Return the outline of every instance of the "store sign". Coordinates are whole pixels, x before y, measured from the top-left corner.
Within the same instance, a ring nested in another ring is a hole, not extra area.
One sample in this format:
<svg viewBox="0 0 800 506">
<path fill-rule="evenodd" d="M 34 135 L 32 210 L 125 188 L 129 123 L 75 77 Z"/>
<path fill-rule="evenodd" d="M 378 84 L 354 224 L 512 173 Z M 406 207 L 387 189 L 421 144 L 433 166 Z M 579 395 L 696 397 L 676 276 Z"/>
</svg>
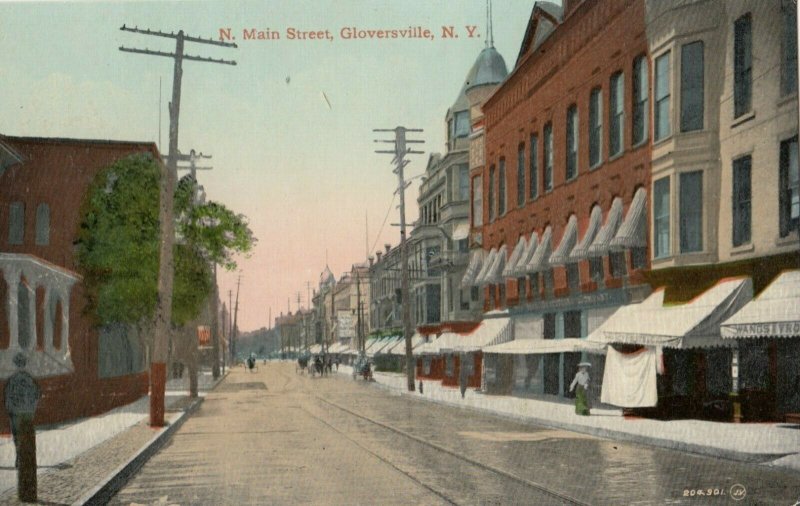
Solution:
<svg viewBox="0 0 800 506">
<path fill-rule="evenodd" d="M 199 346 L 209 346 L 211 341 L 211 330 L 209 326 L 198 326 L 197 328 L 198 342 Z"/>
<path fill-rule="evenodd" d="M 353 314 L 348 310 L 343 310 L 338 312 L 337 317 L 337 334 L 339 339 L 351 338 L 355 337 L 355 324 Z"/>
</svg>

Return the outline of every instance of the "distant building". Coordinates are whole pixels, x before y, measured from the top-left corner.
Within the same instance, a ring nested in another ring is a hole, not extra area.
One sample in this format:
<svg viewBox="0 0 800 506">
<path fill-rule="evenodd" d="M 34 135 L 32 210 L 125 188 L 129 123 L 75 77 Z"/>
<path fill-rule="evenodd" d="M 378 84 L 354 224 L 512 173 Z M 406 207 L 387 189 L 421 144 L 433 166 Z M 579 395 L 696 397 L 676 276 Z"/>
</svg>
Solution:
<svg viewBox="0 0 800 506">
<path fill-rule="evenodd" d="M 80 206 L 93 179 L 100 170 L 127 156 L 144 153 L 160 161 L 160 156 L 154 144 L 110 141 L 0 136 L 0 301 L 0 376 L 7 377 L 15 370 L 11 360 L 19 352 L 27 354 L 29 371 L 40 383 L 44 395 L 36 416 L 36 423 L 51 423 L 98 414 L 137 399 L 148 392 L 147 358 L 141 337 L 124 326 L 95 327 L 85 311 L 86 296 L 80 275 L 76 271 L 74 245 L 81 219 Z M 0 424 L 6 424 L 7 417 L 0 415 Z"/>
</svg>

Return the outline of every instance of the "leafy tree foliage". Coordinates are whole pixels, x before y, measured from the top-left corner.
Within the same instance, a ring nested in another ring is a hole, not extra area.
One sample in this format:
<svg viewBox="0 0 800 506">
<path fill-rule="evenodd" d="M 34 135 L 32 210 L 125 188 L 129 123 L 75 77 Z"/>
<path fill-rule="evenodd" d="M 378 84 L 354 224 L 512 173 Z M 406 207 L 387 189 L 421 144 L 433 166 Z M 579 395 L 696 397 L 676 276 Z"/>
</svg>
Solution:
<svg viewBox="0 0 800 506">
<path fill-rule="evenodd" d="M 121 323 L 142 325 L 152 319 L 156 307 L 159 257 L 159 199 L 160 167 L 149 155 L 136 155 L 118 161 L 96 175 L 82 205 L 82 220 L 76 242 L 78 264 L 83 275 L 89 301 L 89 308 L 100 324 Z M 180 181 L 175 194 L 176 231 L 179 235 L 174 252 L 174 279 L 172 309 L 173 324 L 181 325 L 196 317 L 212 289 L 211 261 L 235 270 L 234 254 L 251 252 L 255 242 L 244 217 L 232 212 L 219 203 L 194 203 L 196 184 L 190 176 Z"/>
</svg>

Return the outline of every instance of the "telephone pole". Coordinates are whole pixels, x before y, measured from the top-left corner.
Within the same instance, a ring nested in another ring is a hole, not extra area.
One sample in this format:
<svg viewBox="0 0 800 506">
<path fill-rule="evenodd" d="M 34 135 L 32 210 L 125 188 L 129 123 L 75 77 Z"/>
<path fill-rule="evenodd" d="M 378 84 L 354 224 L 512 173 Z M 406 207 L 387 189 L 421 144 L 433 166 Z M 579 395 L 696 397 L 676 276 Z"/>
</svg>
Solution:
<svg viewBox="0 0 800 506">
<path fill-rule="evenodd" d="M 395 136 L 394 140 L 375 140 L 375 142 L 394 143 L 394 150 L 376 150 L 376 153 L 390 154 L 394 155 L 392 162 L 396 166 L 393 170 L 398 176 L 398 187 L 396 191 L 400 196 L 401 258 L 401 291 L 404 333 L 406 350 L 407 391 L 415 392 L 414 373 L 414 367 L 412 351 L 412 335 L 410 311 L 408 260 L 405 215 L 405 190 L 411 183 L 404 180 L 404 168 L 410 162 L 404 158 L 408 154 L 422 154 L 422 151 L 415 151 L 406 145 L 411 144 L 420 144 L 425 142 L 421 140 L 411 140 L 406 138 L 406 132 L 422 132 L 422 129 L 413 129 L 400 126 L 393 129 L 374 129 L 373 132 L 393 132 Z"/>
<path fill-rule="evenodd" d="M 231 363 L 234 364 L 236 359 L 236 340 L 238 336 L 238 313 L 240 284 L 241 280 L 241 275 L 238 276 L 237 283 L 237 287 L 235 304 L 233 324 L 232 343 L 232 349 L 231 351 L 232 359 Z"/>
<path fill-rule="evenodd" d="M 230 360 L 230 364 L 233 365 L 233 356 L 232 352 L 233 342 L 233 311 L 232 294 L 232 290 L 229 289 L 229 302 L 228 306 L 229 312 L 228 324 L 229 322 L 228 343 L 228 353 Z"/>
<path fill-rule="evenodd" d="M 172 97 L 169 108 L 170 116 L 170 134 L 167 167 L 163 172 L 160 197 L 160 209 L 161 237 L 159 274 L 153 357 L 150 374 L 151 391 L 150 402 L 150 425 L 157 427 L 164 426 L 167 349 L 172 317 L 171 313 L 174 269 L 173 255 L 174 233 L 174 218 L 173 199 L 177 176 L 179 119 L 183 65 L 184 60 L 233 65 L 235 61 L 208 58 L 184 54 L 184 42 L 191 42 L 236 48 L 234 44 L 187 36 L 181 29 L 177 34 L 146 29 L 130 28 L 123 25 L 121 30 L 140 34 L 174 39 L 176 43 L 175 52 L 171 53 L 146 49 L 119 47 L 120 51 L 156 56 L 168 57 L 174 59 L 174 67 Z"/>
</svg>

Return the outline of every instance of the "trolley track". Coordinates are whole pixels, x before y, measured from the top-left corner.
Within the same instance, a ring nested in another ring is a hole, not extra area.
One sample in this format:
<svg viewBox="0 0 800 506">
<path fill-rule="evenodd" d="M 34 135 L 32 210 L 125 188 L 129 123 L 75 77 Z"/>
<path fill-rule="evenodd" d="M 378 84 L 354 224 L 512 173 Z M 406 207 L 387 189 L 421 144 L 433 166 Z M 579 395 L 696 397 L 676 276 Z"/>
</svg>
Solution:
<svg viewBox="0 0 800 506">
<path fill-rule="evenodd" d="M 458 461 L 478 469 L 483 473 L 489 473 L 507 480 L 555 500 L 558 504 L 589 505 L 588 503 L 559 491 L 502 469 L 479 461 L 437 443 L 410 433 L 400 428 L 357 412 L 321 396 L 310 390 L 304 383 L 299 389 L 319 403 L 329 406 L 370 425 L 376 427 L 417 444 L 445 455 Z M 460 504 L 457 500 L 444 491 L 421 480 L 395 463 L 360 442 L 318 415 L 313 413 L 307 409 L 301 408 L 305 413 L 331 430 L 336 432 L 363 450 L 396 470 L 450 504 Z"/>
</svg>

